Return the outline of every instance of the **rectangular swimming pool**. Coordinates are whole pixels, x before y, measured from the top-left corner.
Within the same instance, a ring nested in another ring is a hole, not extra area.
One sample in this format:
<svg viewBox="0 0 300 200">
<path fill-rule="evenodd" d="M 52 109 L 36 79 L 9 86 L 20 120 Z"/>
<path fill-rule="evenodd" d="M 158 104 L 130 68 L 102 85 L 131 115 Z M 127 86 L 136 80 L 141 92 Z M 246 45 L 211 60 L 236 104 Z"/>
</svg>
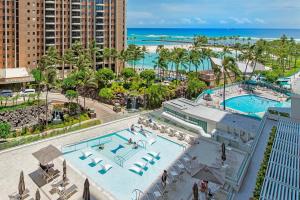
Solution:
<svg viewBox="0 0 300 200">
<path fill-rule="evenodd" d="M 184 151 L 184 146 L 178 144 L 174 142 L 151 133 L 149 133 L 147 137 L 140 133 L 134 134 L 127 129 L 93 139 L 75 144 L 63 147 L 64 157 L 74 167 L 91 179 L 99 186 L 113 195 L 117 199 L 123 200 L 132 199 L 132 193 L 134 189 L 138 189 L 142 191 L 146 191 L 156 179 L 160 178 L 163 170 L 168 168 Z M 153 163 L 148 163 L 148 167 L 139 174 L 128 169 L 133 166 L 136 161 L 145 162 L 142 158 L 152 151 L 160 153 L 159 159 L 155 158 Z M 104 174 L 100 169 L 100 164 L 108 164 L 113 165 L 111 169 Z M 103 159 L 98 165 L 92 165 L 91 158 L 99 157 Z M 129 137 L 138 143 L 139 147 L 134 150 L 132 143 L 130 146 L 128 142 Z M 92 155 L 84 159 L 82 156 L 82 151 L 88 150 L 92 151 Z M 99 149 L 99 146 L 104 146 L 103 150 Z M 154 137 L 155 142 L 151 145 Z"/>
</svg>

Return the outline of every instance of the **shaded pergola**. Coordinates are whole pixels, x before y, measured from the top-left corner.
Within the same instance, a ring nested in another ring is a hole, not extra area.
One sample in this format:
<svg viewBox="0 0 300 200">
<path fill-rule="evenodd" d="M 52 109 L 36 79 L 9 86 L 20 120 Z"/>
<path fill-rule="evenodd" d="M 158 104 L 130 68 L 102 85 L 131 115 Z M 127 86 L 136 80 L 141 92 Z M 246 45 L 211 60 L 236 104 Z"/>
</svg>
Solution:
<svg viewBox="0 0 300 200">
<path fill-rule="evenodd" d="M 46 165 L 51 162 L 55 159 L 62 155 L 61 151 L 52 145 L 48 145 L 48 146 L 41 149 L 31 154 L 43 165 Z"/>
</svg>

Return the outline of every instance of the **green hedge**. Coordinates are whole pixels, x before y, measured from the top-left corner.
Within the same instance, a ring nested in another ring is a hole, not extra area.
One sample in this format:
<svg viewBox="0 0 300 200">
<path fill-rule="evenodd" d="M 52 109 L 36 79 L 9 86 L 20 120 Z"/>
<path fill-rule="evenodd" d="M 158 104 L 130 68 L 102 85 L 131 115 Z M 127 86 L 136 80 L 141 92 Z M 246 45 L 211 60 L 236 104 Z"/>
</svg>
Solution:
<svg viewBox="0 0 300 200">
<path fill-rule="evenodd" d="M 267 169 L 270 156 L 272 150 L 272 146 L 276 136 L 276 132 L 277 128 L 275 127 L 273 127 L 270 134 L 266 149 L 264 153 L 264 157 L 259 170 L 257 174 L 257 176 L 255 188 L 253 194 L 253 198 L 254 200 L 258 200 L 260 196 L 261 189 L 264 181 L 265 175 Z"/>
<path fill-rule="evenodd" d="M 61 130 L 56 130 L 58 131 L 53 130 L 53 131 L 47 134 L 43 135 L 38 134 L 38 135 L 27 136 L 27 137 L 16 138 L 3 143 L 0 143 L 0 150 L 2 150 L 14 147 L 21 145 L 31 143 L 40 140 L 56 136 L 64 134 L 70 132 L 76 131 L 82 129 L 87 128 L 101 124 L 101 121 L 99 120 L 94 120 L 92 121 L 86 122 L 76 126 L 76 125 L 72 127 L 67 127 Z"/>
</svg>

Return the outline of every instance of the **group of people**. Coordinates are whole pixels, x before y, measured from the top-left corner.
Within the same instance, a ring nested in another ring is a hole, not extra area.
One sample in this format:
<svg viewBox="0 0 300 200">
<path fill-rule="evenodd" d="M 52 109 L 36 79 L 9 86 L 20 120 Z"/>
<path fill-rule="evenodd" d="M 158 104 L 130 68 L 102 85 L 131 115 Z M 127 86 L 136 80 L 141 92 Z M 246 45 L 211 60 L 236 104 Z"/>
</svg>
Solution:
<svg viewBox="0 0 300 200">
<path fill-rule="evenodd" d="M 134 141 L 134 143 L 132 138 L 129 138 L 128 143 L 129 145 L 133 144 L 133 149 L 137 149 L 138 148 L 138 144 Z"/>
</svg>

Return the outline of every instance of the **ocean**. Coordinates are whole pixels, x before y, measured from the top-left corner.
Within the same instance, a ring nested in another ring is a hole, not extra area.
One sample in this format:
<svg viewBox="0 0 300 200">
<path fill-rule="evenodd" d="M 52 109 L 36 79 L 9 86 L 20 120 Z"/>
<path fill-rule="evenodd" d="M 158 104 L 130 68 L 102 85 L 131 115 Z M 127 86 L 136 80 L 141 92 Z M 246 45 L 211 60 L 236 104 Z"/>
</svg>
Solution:
<svg viewBox="0 0 300 200">
<path fill-rule="evenodd" d="M 202 29 L 180 28 L 127 28 L 127 43 L 130 44 L 143 45 L 147 46 L 160 45 L 165 45 L 182 44 L 182 42 L 191 42 L 195 35 L 203 35 L 209 37 L 237 36 L 245 39 L 238 42 L 249 42 L 248 38 L 250 37 L 252 39 L 249 41 L 255 41 L 261 38 L 268 40 L 279 38 L 283 35 L 294 38 L 296 41 L 300 42 L 300 29 Z M 137 62 L 137 67 L 147 69 L 154 69 L 154 62 L 157 56 L 154 52 L 148 53 L 144 59 Z M 209 60 L 205 60 L 202 65 L 198 67 L 198 70 L 206 70 L 211 68 Z M 196 66 L 191 66 L 191 70 L 194 71 L 196 70 Z M 174 70 L 173 65 L 170 64 L 168 68 Z"/>
<path fill-rule="evenodd" d="M 196 35 L 202 35 L 210 37 L 233 36 L 237 36 L 245 38 L 251 37 L 252 40 L 263 38 L 269 40 L 275 39 L 280 37 L 285 34 L 286 36 L 291 37 L 295 39 L 300 42 L 300 29 L 223 29 L 203 29 L 181 28 L 128 28 L 127 30 L 128 44 L 147 45 L 170 44 L 170 43 L 168 42 L 154 41 L 157 40 L 162 40 L 160 39 L 175 41 L 171 42 L 171 44 L 178 43 L 177 41 L 190 41 Z"/>
</svg>

